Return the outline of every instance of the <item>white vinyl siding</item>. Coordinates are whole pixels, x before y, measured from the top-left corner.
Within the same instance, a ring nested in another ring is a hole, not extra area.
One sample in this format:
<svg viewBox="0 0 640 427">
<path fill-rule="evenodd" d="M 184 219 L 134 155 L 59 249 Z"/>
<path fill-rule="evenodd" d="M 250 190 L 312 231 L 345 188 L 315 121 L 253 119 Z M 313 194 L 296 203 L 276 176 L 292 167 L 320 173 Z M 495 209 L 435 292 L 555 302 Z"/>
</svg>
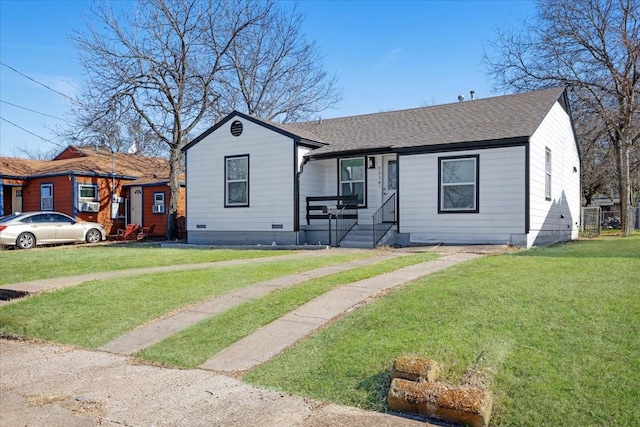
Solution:
<svg viewBox="0 0 640 427">
<path fill-rule="evenodd" d="M 300 206 L 299 210 L 300 216 L 299 223 L 304 226 L 307 222 L 306 215 L 306 197 L 313 196 L 336 196 L 336 181 L 337 167 L 335 159 L 325 159 L 323 160 L 309 160 L 304 166 L 300 175 L 299 187 L 300 201 Z M 311 222 L 316 224 L 320 220 L 315 220 Z"/>
<path fill-rule="evenodd" d="M 444 215 L 438 212 L 439 205 L 438 190 L 438 170 L 439 158 L 445 157 L 442 153 L 430 154 L 403 155 L 399 157 L 399 197 L 400 233 L 410 233 L 410 242 L 431 244 L 440 242 L 451 243 L 482 244 L 505 244 L 521 242 L 525 233 L 525 146 L 457 152 L 455 157 L 478 156 L 479 178 L 477 183 L 480 187 L 478 205 L 478 213 L 458 213 L 454 215 Z"/>
<path fill-rule="evenodd" d="M 548 244 L 578 237 L 580 212 L 580 162 L 569 117 L 564 109 L 556 102 L 530 140 L 530 230 L 527 246 Z M 549 186 L 546 168 L 548 149 L 551 153 L 550 172 L 551 181 Z"/>
<path fill-rule="evenodd" d="M 187 200 L 187 229 L 205 232 L 214 231 L 237 232 L 272 231 L 274 225 L 283 227 L 277 230 L 292 231 L 294 227 L 294 178 L 296 170 L 296 155 L 293 140 L 248 120 L 240 118 L 233 118 L 187 150 L 187 168 L 188 190 L 186 194 Z M 238 209 L 225 208 L 225 158 L 239 155 L 249 155 L 249 206 Z M 230 134 L 231 123 L 240 120 L 243 125 L 243 133 L 237 137 Z"/>
</svg>

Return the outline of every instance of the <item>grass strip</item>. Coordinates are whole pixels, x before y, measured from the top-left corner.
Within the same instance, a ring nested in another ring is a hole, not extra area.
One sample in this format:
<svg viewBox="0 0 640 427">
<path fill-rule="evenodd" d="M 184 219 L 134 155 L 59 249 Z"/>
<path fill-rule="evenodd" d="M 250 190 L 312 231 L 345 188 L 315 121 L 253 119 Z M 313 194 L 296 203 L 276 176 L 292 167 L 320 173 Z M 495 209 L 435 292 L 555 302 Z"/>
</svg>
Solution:
<svg viewBox="0 0 640 427">
<path fill-rule="evenodd" d="M 75 275 L 86 273 L 119 270 L 134 268 L 223 261 L 235 259 L 247 259 L 283 255 L 292 253 L 292 251 L 270 250 L 194 249 L 162 248 L 150 246 L 136 246 L 116 244 L 109 246 L 67 246 L 51 248 L 38 248 L 31 250 L 0 250 L 0 263 L 2 270 L 0 277 L 0 284 L 14 283 L 32 280 Z"/>
<path fill-rule="evenodd" d="M 88 347 L 98 347 L 137 326 L 183 306 L 238 288 L 281 276 L 298 273 L 375 254 L 375 252 L 348 252 L 294 260 L 275 260 L 263 263 L 248 263 L 236 266 L 218 267 L 202 270 L 162 273 L 95 281 L 49 293 L 42 294 L 0 307 L 0 333 L 23 336 Z"/>
<path fill-rule="evenodd" d="M 637 282 L 640 269 L 640 237 L 621 239 L 600 239 L 478 259 L 424 278 L 398 290 L 347 317 L 277 358 L 248 373 L 243 379 L 251 383 L 341 404 L 382 411 L 386 410 L 385 399 L 389 383 L 388 373 L 394 358 L 400 355 L 416 355 L 432 358 L 444 366 L 444 377 L 453 383 L 459 382 L 466 370 L 489 354 L 484 366 L 495 376 L 491 388 L 497 400 L 491 425 L 502 426 L 545 425 L 617 426 L 640 425 L 640 413 L 637 406 L 640 375 L 640 289 Z"/>
<path fill-rule="evenodd" d="M 314 298 L 338 286 L 366 279 L 404 267 L 433 259 L 437 256 L 432 253 L 420 253 L 391 259 L 347 271 L 309 280 L 290 288 L 277 290 L 267 295 L 239 305 L 188 328 L 138 353 L 137 357 L 167 365 L 189 368 L 197 367 L 221 350 L 254 332 L 261 327 L 277 319 Z"/>
</svg>

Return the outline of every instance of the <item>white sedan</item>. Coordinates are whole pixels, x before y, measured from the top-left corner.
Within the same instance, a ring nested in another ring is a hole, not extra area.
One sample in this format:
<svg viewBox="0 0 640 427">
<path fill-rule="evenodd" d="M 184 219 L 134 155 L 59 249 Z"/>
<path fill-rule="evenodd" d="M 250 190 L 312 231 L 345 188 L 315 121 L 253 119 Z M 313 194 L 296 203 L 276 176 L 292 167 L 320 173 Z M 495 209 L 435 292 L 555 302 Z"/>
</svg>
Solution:
<svg viewBox="0 0 640 427">
<path fill-rule="evenodd" d="M 39 212 L 27 212 L 11 214 L 0 218 L 0 245 L 11 246 L 22 249 L 28 249 L 38 245 L 79 242 L 95 243 L 106 239 L 106 232 L 102 224 L 91 222 L 80 222 L 63 213 L 38 211 Z"/>
</svg>

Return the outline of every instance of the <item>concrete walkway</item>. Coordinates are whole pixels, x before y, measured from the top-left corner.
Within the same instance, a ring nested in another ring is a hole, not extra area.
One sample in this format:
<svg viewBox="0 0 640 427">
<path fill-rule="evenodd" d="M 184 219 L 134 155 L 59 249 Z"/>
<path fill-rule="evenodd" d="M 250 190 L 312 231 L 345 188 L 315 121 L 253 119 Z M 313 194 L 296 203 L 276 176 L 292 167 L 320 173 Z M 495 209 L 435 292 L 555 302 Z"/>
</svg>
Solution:
<svg viewBox="0 0 640 427">
<path fill-rule="evenodd" d="M 498 247 L 451 247 L 443 248 L 433 247 L 425 250 L 438 252 L 442 257 L 364 280 L 339 287 L 325 293 L 223 350 L 201 365 L 202 369 L 225 372 L 246 371 L 274 357 L 288 347 L 303 339 L 333 320 L 375 296 L 419 278 L 485 254 L 499 252 Z M 291 287 L 308 280 L 371 264 L 425 249 L 415 250 L 392 250 L 361 259 L 278 278 L 238 289 L 184 308 L 168 316 L 163 316 L 131 331 L 102 346 L 100 350 L 122 355 L 132 355 L 176 333 L 216 314 L 279 289 Z M 301 259 L 319 256 L 318 251 L 301 251 L 293 254 L 247 259 L 143 268 L 104 272 L 2 285 L 0 289 L 29 294 L 58 289 L 94 280 L 163 272 L 204 269 L 226 266 L 272 262 L 287 259 Z M 344 251 L 341 249 L 329 249 L 333 251 Z"/>
<path fill-rule="evenodd" d="M 131 355 L 207 318 L 250 300 L 263 296 L 275 290 L 288 288 L 308 280 L 379 262 L 407 254 L 400 252 L 388 252 L 383 254 L 291 275 L 277 278 L 250 286 L 243 287 L 188 307 L 170 316 L 157 319 L 129 332 L 102 346 L 100 350 L 123 355 Z"/>
<path fill-rule="evenodd" d="M 164 266 L 158 266 L 90 273 L 72 276 L 51 278 L 0 285 L 0 290 L 11 291 L 30 295 L 46 291 L 50 291 L 81 284 L 89 281 L 132 276 L 145 274 L 189 270 L 197 270 L 228 266 L 240 265 L 248 263 L 260 263 L 271 262 L 279 260 L 309 258 L 328 254 L 328 251 L 342 251 L 339 249 L 328 249 L 322 252 L 314 251 L 300 251 L 292 254 L 255 258 L 188 264 L 183 264 Z"/>
<path fill-rule="evenodd" d="M 388 273 L 339 287 L 327 292 L 226 348 L 201 365 L 199 368 L 221 372 L 239 372 L 246 371 L 274 357 L 290 346 L 306 337 L 338 317 L 360 305 L 369 298 L 427 275 L 480 256 L 472 253 L 457 253 L 426 262 L 410 266 Z"/>
</svg>

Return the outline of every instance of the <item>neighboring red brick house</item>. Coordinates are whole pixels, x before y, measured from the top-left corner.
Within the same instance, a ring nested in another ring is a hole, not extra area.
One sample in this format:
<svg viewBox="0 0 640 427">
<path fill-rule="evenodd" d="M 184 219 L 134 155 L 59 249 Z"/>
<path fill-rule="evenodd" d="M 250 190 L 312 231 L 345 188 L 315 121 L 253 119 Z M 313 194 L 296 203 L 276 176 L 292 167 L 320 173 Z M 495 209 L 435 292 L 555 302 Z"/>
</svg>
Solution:
<svg viewBox="0 0 640 427">
<path fill-rule="evenodd" d="M 0 216 L 22 211 L 53 210 L 65 213 L 80 220 L 102 222 L 108 234 L 116 234 L 117 230 L 130 223 L 136 223 L 146 227 L 156 223 L 154 235 L 163 236 L 166 232 L 170 192 L 168 185 L 169 166 L 167 160 L 157 157 L 147 157 L 124 153 L 113 153 L 107 150 L 82 147 L 72 145 L 63 150 L 55 159 L 48 161 L 32 160 L 0 156 Z M 180 197 L 178 215 L 179 221 L 185 214 L 184 182 L 181 182 L 182 189 Z"/>
</svg>

